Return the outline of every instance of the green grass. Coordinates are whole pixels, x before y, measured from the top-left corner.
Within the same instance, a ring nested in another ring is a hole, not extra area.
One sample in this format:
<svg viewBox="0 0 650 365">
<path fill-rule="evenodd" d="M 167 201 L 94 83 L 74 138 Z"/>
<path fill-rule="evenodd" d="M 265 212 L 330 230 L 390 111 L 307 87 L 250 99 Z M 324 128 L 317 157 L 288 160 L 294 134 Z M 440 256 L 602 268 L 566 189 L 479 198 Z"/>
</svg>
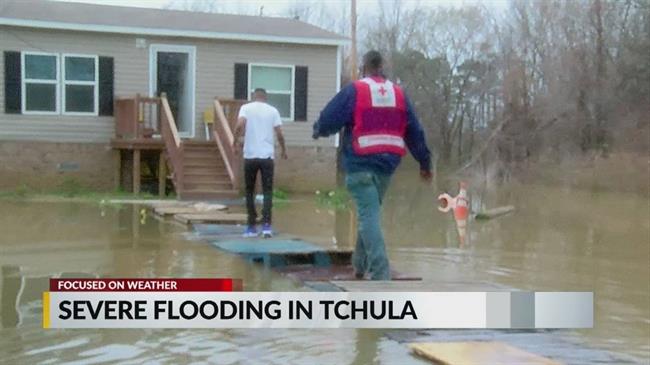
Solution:
<svg viewBox="0 0 650 365">
<path fill-rule="evenodd" d="M 338 188 L 328 191 L 324 191 L 316 190 L 315 195 L 317 204 L 323 207 L 330 208 L 336 210 L 346 210 L 350 208 L 351 204 L 351 200 L 349 195 L 347 191 L 343 188 Z"/>
<path fill-rule="evenodd" d="M 273 197 L 274 201 L 276 200 L 281 201 L 285 201 L 289 199 L 289 193 L 281 189 L 275 189 L 273 192 Z"/>
<path fill-rule="evenodd" d="M 87 202 L 104 204 L 114 199 L 139 199 L 143 200 L 156 199 L 175 199 L 174 195 L 162 197 L 148 193 L 133 194 L 133 193 L 120 190 L 111 191 L 109 192 L 92 190 L 73 179 L 67 179 L 60 184 L 52 189 L 44 190 L 34 189 L 24 184 L 19 186 L 13 190 L 5 191 L 0 191 L 0 200 L 47 201 L 66 201 Z"/>
</svg>

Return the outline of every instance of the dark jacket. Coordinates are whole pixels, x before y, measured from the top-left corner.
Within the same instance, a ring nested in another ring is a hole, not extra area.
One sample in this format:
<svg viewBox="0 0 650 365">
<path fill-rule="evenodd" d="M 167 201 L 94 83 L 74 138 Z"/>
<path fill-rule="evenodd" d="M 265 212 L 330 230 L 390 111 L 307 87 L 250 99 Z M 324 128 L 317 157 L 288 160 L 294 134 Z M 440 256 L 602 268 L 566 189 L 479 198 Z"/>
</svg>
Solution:
<svg viewBox="0 0 650 365">
<path fill-rule="evenodd" d="M 386 153 L 367 155 L 358 155 L 353 151 L 352 140 L 353 119 L 356 96 L 356 90 L 353 84 L 349 84 L 338 93 L 333 98 L 322 111 L 318 120 L 313 126 L 313 138 L 330 136 L 338 132 L 343 128 L 343 138 L 342 142 L 343 154 L 343 166 L 345 171 L 349 173 L 354 172 L 370 171 L 382 174 L 392 174 L 400 163 L 401 158 L 398 154 Z M 430 152 L 426 144 L 423 129 L 416 116 L 409 100 L 405 95 L 407 107 L 407 126 L 404 139 L 409 151 L 419 163 L 421 170 L 431 171 L 431 161 Z"/>
</svg>

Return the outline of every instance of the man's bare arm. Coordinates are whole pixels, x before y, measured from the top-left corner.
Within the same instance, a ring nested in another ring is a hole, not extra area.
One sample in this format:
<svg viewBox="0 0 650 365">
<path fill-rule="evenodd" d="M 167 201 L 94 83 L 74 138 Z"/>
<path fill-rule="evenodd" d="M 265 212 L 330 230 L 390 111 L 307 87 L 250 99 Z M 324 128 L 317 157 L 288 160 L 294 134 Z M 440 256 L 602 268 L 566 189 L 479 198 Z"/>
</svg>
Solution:
<svg viewBox="0 0 650 365">
<path fill-rule="evenodd" d="M 286 151 L 286 149 L 285 140 L 280 126 L 277 126 L 274 128 L 277 136 L 277 138 L 281 148 L 281 156 L 284 160 L 288 158 Z"/>
<path fill-rule="evenodd" d="M 233 148 L 236 153 L 239 149 L 240 145 L 240 140 L 242 136 L 244 133 L 246 121 L 246 117 L 239 117 L 234 130 L 233 135 Z"/>
</svg>

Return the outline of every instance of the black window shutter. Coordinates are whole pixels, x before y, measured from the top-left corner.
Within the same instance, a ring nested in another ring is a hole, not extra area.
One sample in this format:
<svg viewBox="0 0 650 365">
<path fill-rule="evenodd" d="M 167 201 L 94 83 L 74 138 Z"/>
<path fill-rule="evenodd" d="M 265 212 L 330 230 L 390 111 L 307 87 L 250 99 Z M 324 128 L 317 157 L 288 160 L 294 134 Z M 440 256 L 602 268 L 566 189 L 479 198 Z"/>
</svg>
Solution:
<svg viewBox="0 0 650 365">
<path fill-rule="evenodd" d="M 112 57 L 99 57 L 98 63 L 99 65 L 99 113 L 100 116 L 113 116 L 114 91 L 114 61 Z"/>
<path fill-rule="evenodd" d="M 294 121 L 307 121 L 307 114 L 308 80 L 308 67 L 304 66 L 295 66 L 295 76 L 294 110 Z"/>
<path fill-rule="evenodd" d="M 4 51 L 4 67 L 5 89 L 5 113 L 10 114 L 20 114 L 22 110 L 22 106 L 21 101 L 22 97 L 21 82 L 21 53 L 16 51 Z"/>
<path fill-rule="evenodd" d="M 244 63 L 236 63 L 234 69 L 234 98 L 242 100 L 248 100 L 248 64 Z"/>
</svg>

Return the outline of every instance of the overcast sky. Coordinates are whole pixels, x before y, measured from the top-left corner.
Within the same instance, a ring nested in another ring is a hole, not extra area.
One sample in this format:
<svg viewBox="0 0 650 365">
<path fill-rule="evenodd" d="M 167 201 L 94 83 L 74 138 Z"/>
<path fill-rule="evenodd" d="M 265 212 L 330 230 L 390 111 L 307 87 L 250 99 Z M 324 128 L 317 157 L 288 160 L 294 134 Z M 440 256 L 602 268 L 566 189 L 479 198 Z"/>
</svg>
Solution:
<svg viewBox="0 0 650 365">
<path fill-rule="evenodd" d="M 293 5 L 300 2 L 296 0 L 216 0 L 222 8 L 227 9 L 228 12 L 237 12 L 241 10 L 260 12 L 258 11 L 263 5 L 263 13 L 268 16 L 281 15 L 285 15 L 288 8 Z M 438 6 L 461 6 L 464 4 L 475 4 L 480 3 L 492 7 L 502 9 L 507 5 L 508 0 L 402 0 L 402 4 L 406 7 L 418 5 L 435 7 Z M 94 3 L 110 5 L 164 8 L 168 6 L 171 1 L 183 2 L 188 0 L 56 0 L 60 1 Z M 360 12 L 370 9 L 376 9 L 378 5 L 378 0 L 357 0 L 357 11 Z M 347 0 L 324 0 L 328 5 L 335 8 L 345 6 L 351 1 Z M 202 0 L 205 1 L 216 1 L 214 0 Z"/>
</svg>

